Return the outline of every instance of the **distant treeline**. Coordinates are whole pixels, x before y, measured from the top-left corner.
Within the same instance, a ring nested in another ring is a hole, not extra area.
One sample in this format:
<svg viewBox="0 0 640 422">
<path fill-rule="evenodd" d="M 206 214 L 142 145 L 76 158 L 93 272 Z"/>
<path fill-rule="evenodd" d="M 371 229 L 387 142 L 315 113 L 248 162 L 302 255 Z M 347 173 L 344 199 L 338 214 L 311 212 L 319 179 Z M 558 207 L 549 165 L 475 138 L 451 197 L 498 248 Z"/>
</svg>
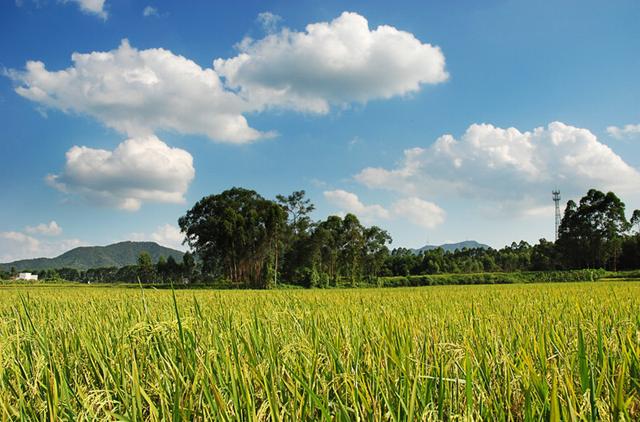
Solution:
<svg viewBox="0 0 640 422">
<path fill-rule="evenodd" d="M 195 281 L 200 277 L 193 255 L 189 252 L 185 253 L 180 264 L 171 255 L 167 258 L 162 257 L 154 264 L 149 253 L 144 252 L 139 255 L 137 265 L 131 265 L 120 267 L 106 267 L 92 268 L 84 271 L 72 268 L 63 268 L 28 271 L 38 275 L 39 280 L 60 280 L 86 282 L 107 283 L 119 282 L 132 283 L 140 282 L 145 283 L 187 283 Z M 18 272 L 14 270 L 8 272 L 0 272 L 0 278 L 7 279 L 14 277 Z"/>
<path fill-rule="evenodd" d="M 445 251 L 441 248 L 419 252 L 403 248 L 389 249 L 391 238 L 386 231 L 376 226 L 366 227 L 351 213 L 343 217 L 331 216 L 322 221 L 312 221 L 309 215 L 315 209 L 302 190 L 287 196 L 278 195 L 275 200 L 265 199 L 254 191 L 240 188 L 232 189 L 203 198 L 178 221 L 195 256 L 188 252 L 180 264 L 172 258 L 153 263 L 148 254 L 141 254 L 136 265 L 119 268 L 98 268 L 81 272 L 71 269 L 62 269 L 39 272 L 40 278 L 92 282 L 190 283 L 196 282 L 236 287 L 267 288 L 283 283 L 305 287 L 376 285 L 413 284 L 457 284 L 453 279 L 424 277 L 416 279 L 410 277 L 443 274 L 475 274 L 469 279 L 457 276 L 456 280 L 470 279 L 469 284 L 483 282 L 527 282 L 538 276 L 539 281 L 557 281 L 558 278 L 594 279 L 594 272 L 558 273 L 567 270 L 604 269 L 613 271 L 640 269 L 640 211 L 635 210 L 627 221 L 624 204 L 613 192 L 605 193 L 592 189 L 577 203 L 568 201 L 560 227 L 558 242 L 552 242 L 542 239 L 534 246 L 522 241 L 498 250 L 480 248 Z M 516 277 L 504 273 L 521 273 Z"/>
<path fill-rule="evenodd" d="M 379 277 L 377 286 L 382 287 L 402 287 L 417 286 L 452 285 L 497 284 L 540 283 L 596 281 L 603 277 L 613 275 L 602 269 L 595 270 L 591 269 L 583 269 L 581 270 L 547 271 L 538 271 L 498 272 L 467 273 L 455 274 L 440 274 L 418 275 L 383 277 Z"/>
</svg>

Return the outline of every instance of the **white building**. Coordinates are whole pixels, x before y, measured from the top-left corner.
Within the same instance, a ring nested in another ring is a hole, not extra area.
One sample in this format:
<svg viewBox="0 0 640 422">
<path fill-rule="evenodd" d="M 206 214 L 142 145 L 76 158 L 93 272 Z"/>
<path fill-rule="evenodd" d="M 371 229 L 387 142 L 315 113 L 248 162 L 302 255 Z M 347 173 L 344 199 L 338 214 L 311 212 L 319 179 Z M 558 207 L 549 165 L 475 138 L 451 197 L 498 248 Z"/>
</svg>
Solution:
<svg viewBox="0 0 640 422">
<path fill-rule="evenodd" d="M 38 280 L 38 275 L 33 274 L 26 272 L 24 273 L 19 273 L 18 278 L 18 279 L 23 280 Z"/>
</svg>

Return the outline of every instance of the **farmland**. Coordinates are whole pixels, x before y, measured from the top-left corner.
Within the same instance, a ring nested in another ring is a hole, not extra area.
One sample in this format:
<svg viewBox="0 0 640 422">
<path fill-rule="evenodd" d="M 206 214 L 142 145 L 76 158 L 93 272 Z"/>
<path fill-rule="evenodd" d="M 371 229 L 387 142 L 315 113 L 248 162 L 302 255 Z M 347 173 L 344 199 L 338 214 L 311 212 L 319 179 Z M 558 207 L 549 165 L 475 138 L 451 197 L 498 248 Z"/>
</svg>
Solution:
<svg viewBox="0 0 640 422">
<path fill-rule="evenodd" d="M 30 286 L 3 287 L 0 302 L 0 407 L 3 419 L 61 419 L 76 420 L 113 419 L 144 420 L 176 419 L 259 420 L 328 419 L 425 420 L 462 417 L 523 420 L 596 419 L 624 416 L 629 420 L 639 417 L 640 369 L 640 283 L 632 282 L 576 283 L 430 287 L 393 289 L 239 291 L 184 290 L 180 291 L 108 287 Z"/>
</svg>

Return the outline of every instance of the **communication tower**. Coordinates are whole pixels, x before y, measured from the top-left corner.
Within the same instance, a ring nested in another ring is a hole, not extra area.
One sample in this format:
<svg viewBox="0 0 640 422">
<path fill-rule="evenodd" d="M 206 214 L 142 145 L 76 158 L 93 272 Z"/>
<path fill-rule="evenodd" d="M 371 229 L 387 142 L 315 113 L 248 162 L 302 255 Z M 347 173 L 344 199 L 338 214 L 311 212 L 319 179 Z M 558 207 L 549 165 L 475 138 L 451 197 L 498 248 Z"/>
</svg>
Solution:
<svg viewBox="0 0 640 422">
<path fill-rule="evenodd" d="M 555 241 L 559 240 L 558 239 L 559 233 L 559 228 L 561 220 L 560 209 L 560 201 L 561 199 L 560 194 L 560 190 L 556 189 L 552 191 L 552 197 L 555 204 Z"/>
</svg>

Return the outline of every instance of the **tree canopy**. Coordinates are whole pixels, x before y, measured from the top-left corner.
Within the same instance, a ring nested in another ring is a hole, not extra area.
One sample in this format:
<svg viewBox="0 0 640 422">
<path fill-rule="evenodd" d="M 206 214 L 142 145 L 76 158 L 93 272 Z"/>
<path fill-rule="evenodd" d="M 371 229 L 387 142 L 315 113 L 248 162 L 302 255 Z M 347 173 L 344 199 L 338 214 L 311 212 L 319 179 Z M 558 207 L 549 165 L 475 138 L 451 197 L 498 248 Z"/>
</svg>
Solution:
<svg viewBox="0 0 640 422">
<path fill-rule="evenodd" d="M 266 269 L 276 255 L 279 235 L 286 223 L 286 212 L 283 207 L 273 201 L 267 200 L 254 191 L 241 188 L 233 188 L 216 195 L 211 195 L 203 198 L 179 220 L 179 226 L 186 236 L 187 243 L 200 257 L 210 270 L 220 269 L 225 276 L 234 283 L 246 282 L 255 287 L 267 287 L 269 282 Z"/>
<path fill-rule="evenodd" d="M 570 268 L 604 268 L 609 264 L 614 271 L 617 267 L 618 259 L 620 255 L 623 236 L 631 227 L 625 216 L 625 204 L 612 192 L 605 193 L 591 188 L 578 204 L 572 201 L 568 201 L 559 230 L 558 248 L 564 259 L 565 265 Z"/>
</svg>

